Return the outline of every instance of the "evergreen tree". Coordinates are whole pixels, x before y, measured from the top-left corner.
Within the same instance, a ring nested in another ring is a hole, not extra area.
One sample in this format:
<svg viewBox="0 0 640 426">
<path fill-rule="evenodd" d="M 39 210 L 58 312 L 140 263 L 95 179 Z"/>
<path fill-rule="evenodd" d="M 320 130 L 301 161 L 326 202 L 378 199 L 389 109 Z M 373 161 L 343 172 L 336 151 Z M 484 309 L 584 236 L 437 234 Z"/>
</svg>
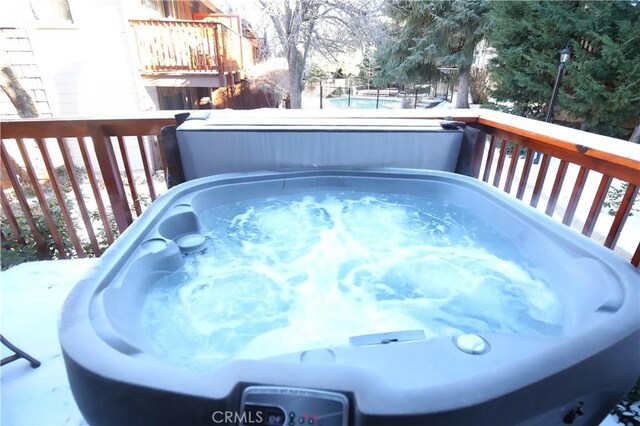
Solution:
<svg viewBox="0 0 640 426">
<path fill-rule="evenodd" d="M 371 49 L 368 48 L 363 51 L 363 58 L 359 66 L 359 72 L 357 76 L 361 83 L 366 85 L 368 89 L 371 84 L 373 84 L 373 80 L 379 70 L 376 67 L 376 60 L 374 54 Z"/>
<path fill-rule="evenodd" d="M 497 56 L 491 60 L 491 78 L 494 83 L 493 97 L 498 101 L 513 102 L 512 113 L 540 118 L 546 114 L 559 64 L 559 50 L 568 45 L 572 51 L 561 86 L 555 112 L 566 111 L 574 121 L 583 121 L 583 129 L 613 136 L 622 136 L 631 132 L 620 127 L 620 123 L 638 116 L 640 109 L 640 3 L 629 1 L 564 1 L 560 2 L 539 1 L 535 2 L 492 2 L 489 13 L 490 31 L 487 37 Z"/>
<path fill-rule="evenodd" d="M 380 82 L 396 82 L 401 84 L 429 82 L 439 74 L 438 67 L 458 67 L 458 93 L 456 108 L 468 108 L 469 79 L 475 46 L 483 39 L 486 25 L 487 0 L 436 0 L 422 1 L 400 0 L 387 0 L 387 14 L 391 19 L 387 39 L 378 51 L 377 58 L 382 69 L 379 78 Z"/>
</svg>

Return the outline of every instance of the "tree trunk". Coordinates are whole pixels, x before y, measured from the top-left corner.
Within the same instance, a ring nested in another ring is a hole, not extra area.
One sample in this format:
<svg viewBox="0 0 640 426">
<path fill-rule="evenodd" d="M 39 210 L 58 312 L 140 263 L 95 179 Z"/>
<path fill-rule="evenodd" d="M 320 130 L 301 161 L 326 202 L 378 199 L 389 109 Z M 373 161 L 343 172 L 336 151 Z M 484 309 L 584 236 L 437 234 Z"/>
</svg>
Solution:
<svg viewBox="0 0 640 426">
<path fill-rule="evenodd" d="M 0 70 L 0 86 L 7 95 L 21 118 L 29 118 L 38 117 L 38 112 L 29 93 L 22 87 L 11 67 L 7 63 L 2 63 Z"/>
<path fill-rule="evenodd" d="M 297 56 L 297 50 L 288 58 L 288 66 L 289 70 L 288 77 L 289 89 L 290 109 L 301 109 L 301 96 L 302 88 L 301 84 L 302 76 L 302 72 L 304 64 L 300 65 Z"/>
<path fill-rule="evenodd" d="M 634 130 L 629 140 L 630 141 L 636 143 L 640 143 L 640 120 L 636 125 Z"/>
<path fill-rule="evenodd" d="M 11 67 L 3 62 L 0 66 L 0 86 L 7 95 L 17 111 L 18 115 L 22 118 L 29 118 L 38 117 L 38 113 L 32 99 L 27 91 L 23 87 L 15 75 Z M 7 176 L 8 174 L 3 162 L 0 166 L 0 185 L 4 190 L 12 186 Z M 23 181 L 28 181 L 28 175 L 24 169 L 18 164 L 16 160 L 9 155 L 7 160 L 12 163 L 14 169 Z"/>
<path fill-rule="evenodd" d="M 459 67 L 458 84 L 458 90 L 455 108 L 469 108 L 469 104 L 468 100 L 469 96 L 469 91 L 470 73 L 471 69 L 470 65 L 464 64 Z"/>
<path fill-rule="evenodd" d="M 290 89 L 289 93 L 290 97 L 290 109 L 302 109 L 301 100 L 301 91 L 302 93 L 300 82 L 300 72 L 294 69 L 290 69 L 289 76 L 289 83 Z"/>
</svg>

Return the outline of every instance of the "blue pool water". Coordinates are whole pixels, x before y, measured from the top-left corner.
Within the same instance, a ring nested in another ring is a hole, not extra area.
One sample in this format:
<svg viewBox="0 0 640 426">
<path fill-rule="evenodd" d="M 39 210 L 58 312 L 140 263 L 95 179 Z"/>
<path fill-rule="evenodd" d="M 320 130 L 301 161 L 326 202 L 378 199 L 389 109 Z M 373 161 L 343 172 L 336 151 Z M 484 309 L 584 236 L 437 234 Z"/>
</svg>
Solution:
<svg viewBox="0 0 640 426">
<path fill-rule="evenodd" d="M 351 97 L 350 103 L 348 97 L 343 98 L 337 98 L 327 99 L 326 102 L 333 107 L 338 108 L 370 109 L 376 109 L 376 97 Z M 379 98 L 378 103 L 378 109 L 397 109 L 401 108 L 401 99 L 397 98 Z"/>
<path fill-rule="evenodd" d="M 423 330 L 427 338 L 491 332 L 539 334 L 558 334 L 561 330 L 562 308 L 556 295 L 544 282 L 528 273 L 527 263 L 518 250 L 493 224 L 477 218 L 469 211 L 445 201 L 406 195 L 328 191 L 225 204 L 206 211 L 200 216 L 209 242 L 204 253 L 185 255 L 185 266 L 158 281 L 147 297 L 143 309 L 143 323 L 153 351 L 166 360 L 194 369 L 210 369 L 232 358 L 256 359 L 315 348 L 348 345 L 350 336 L 406 330 Z"/>
</svg>

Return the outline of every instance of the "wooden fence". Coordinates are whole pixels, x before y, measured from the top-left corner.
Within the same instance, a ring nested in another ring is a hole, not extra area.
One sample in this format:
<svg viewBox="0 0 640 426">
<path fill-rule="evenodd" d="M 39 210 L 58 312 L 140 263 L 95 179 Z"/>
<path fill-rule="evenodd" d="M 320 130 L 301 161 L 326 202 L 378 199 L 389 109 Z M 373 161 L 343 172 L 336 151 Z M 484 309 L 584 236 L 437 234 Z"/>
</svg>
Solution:
<svg viewBox="0 0 640 426">
<path fill-rule="evenodd" d="M 34 119 L 2 122 L 2 155 L 3 183 L 2 198 L 3 240 L 7 239 L 6 228 L 21 245 L 32 240 L 42 257 L 98 256 L 157 196 L 159 187 L 163 185 L 163 160 L 158 149 L 158 137 L 161 127 L 173 123 L 172 112 L 162 112 L 154 116 L 122 119 Z M 478 146 L 473 159 L 478 178 L 497 187 L 622 254 L 637 268 L 640 263 L 640 234 L 625 229 L 625 223 L 632 210 L 640 182 L 640 146 L 614 139 L 488 110 L 381 110 L 363 112 L 361 116 L 377 120 L 388 118 L 440 119 L 445 113 L 487 134 L 485 146 Z M 310 116 L 345 115 L 335 111 L 306 111 Z M 632 241 L 630 250 L 621 250 L 618 243 L 623 236 L 626 242 Z M 533 164 L 536 150 L 544 153 L 540 164 Z M 620 197 L 611 197 L 612 191 L 617 191 Z M 296 113 L 280 110 L 279 115 Z"/>
</svg>

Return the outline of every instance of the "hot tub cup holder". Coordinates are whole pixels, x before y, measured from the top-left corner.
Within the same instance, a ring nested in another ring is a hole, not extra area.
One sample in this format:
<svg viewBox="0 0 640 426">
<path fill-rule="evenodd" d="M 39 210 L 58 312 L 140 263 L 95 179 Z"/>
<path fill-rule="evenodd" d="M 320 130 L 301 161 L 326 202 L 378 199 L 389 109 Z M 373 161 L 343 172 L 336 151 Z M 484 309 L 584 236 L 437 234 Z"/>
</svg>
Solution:
<svg viewBox="0 0 640 426">
<path fill-rule="evenodd" d="M 163 251 L 167 246 L 167 240 L 160 238 L 154 238 L 144 241 L 140 246 L 140 248 L 145 251 L 152 253 L 157 253 Z"/>
<path fill-rule="evenodd" d="M 207 238 L 206 236 L 200 233 L 188 233 L 177 238 L 175 241 L 178 246 L 180 250 L 183 254 L 188 254 L 202 252 L 206 248 Z"/>
</svg>

